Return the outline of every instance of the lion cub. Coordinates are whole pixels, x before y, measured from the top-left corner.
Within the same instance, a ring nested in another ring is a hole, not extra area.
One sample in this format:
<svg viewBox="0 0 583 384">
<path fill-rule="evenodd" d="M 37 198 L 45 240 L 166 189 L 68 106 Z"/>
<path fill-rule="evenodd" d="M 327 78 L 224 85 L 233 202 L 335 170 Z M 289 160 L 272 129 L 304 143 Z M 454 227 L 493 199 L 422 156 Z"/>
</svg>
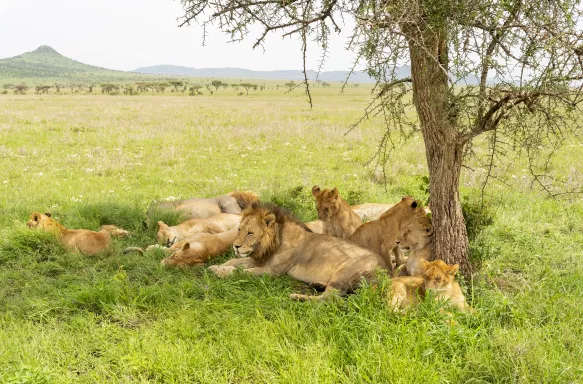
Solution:
<svg viewBox="0 0 583 384">
<path fill-rule="evenodd" d="M 169 226 L 162 221 L 158 221 L 159 228 L 157 234 L 158 244 L 170 246 L 191 236 L 198 233 L 205 233 L 214 234 L 224 232 L 238 227 L 242 216 L 233 214 L 221 213 L 204 219 L 191 219 L 175 226 Z"/>
<path fill-rule="evenodd" d="M 402 276 L 391 279 L 391 307 L 395 310 L 408 308 L 416 305 L 423 299 L 428 291 L 432 293 L 433 297 L 438 300 L 448 300 L 450 305 L 454 306 L 461 311 L 471 311 L 471 307 L 467 305 L 465 297 L 462 292 L 460 285 L 453 279 L 459 268 L 458 264 L 450 266 L 441 260 L 436 260 L 431 262 L 421 259 L 420 263 L 424 269 L 423 276 Z"/>
<path fill-rule="evenodd" d="M 99 232 L 85 229 L 67 229 L 56 221 L 52 219 L 50 213 L 42 214 L 38 212 L 33 212 L 27 224 L 28 228 L 37 228 L 54 234 L 68 251 L 78 251 L 83 254 L 91 256 L 99 253 L 108 247 L 112 236 L 124 237 L 129 236 L 129 232 L 112 225 L 104 225 Z"/>
<path fill-rule="evenodd" d="M 424 268 L 421 264 L 421 260 L 431 261 L 433 257 L 433 237 L 434 229 L 430 218 L 424 217 L 416 220 L 407 225 L 397 238 L 397 243 L 400 249 L 404 251 L 411 250 L 405 264 L 405 275 L 414 276 L 418 276 L 423 274 Z"/>
<path fill-rule="evenodd" d="M 203 233 L 196 234 L 181 242 L 175 244 L 168 250 L 174 253 L 161 261 L 161 264 L 167 266 L 192 266 L 201 265 L 212 258 L 223 254 L 230 250 L 234 240 L 238 233 L 238 226 L 227 231 L 215 234 Z"/>
<path fill-rule="evenodd" d="M 327 189 L 322 191 L 319 186 L 312 187 L 312 193 L 315 198 L 318 215 L 318 219 L 323 222 L 323 229 L 322 233 L 345 239 L 348 239 L 358 227 L 362 225 L 362 221 L 358 215 L 352 210 L 347 202 L 340 197 L 337 188 L 331 190 Z"/>
</svg>

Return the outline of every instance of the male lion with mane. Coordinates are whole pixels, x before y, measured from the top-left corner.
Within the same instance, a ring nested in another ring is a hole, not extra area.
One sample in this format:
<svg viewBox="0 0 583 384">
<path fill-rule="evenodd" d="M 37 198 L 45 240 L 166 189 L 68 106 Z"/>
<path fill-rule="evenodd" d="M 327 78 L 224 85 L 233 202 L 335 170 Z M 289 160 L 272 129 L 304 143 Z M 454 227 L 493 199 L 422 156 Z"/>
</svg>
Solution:
<svg viewBox="0 0 583 384">
<path fill-rule="evenodd" d="M 267 274 L 277 276 L 286 274 L 298 280 L 325 288 L 324 292 L 317 296 L 292 294 L 291 298 L 302 301 L 311 300 L 323 300 L 335 295 L 350 292 L 359 286 L 361 278 L 370 279 L 378 268 L 387 269 L 387 265 L 381 257 L 373 252 L 340 238 L 313 233 L 298 219 L 286 210 L 269 203 L 254 203 L 243 212 L 238 234 L 232 244 L 238 258 L 230 260 L 223 264 L 209 267 L 218 277 L 229 276 L 238 267 L 254 275 Z"/>
</svg>

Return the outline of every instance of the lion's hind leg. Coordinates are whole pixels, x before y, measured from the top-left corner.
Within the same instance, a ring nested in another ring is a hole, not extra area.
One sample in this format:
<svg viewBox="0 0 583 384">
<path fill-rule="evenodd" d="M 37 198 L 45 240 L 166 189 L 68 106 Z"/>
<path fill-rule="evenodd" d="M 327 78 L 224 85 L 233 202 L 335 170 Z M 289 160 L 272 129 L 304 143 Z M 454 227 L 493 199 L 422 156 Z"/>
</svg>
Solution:
<svg viewBox="0 0 583 384">
<path fill-rule="evenodd" d="M 333 297 L 340 297 L 342 293 L 341 291 L 328 285 L 322 294 L 318 295 L 291 294 L 290 297 L 291 299 L 303 302 L 308 301 L 324 301 L 329 299 Z"/>
</svg>

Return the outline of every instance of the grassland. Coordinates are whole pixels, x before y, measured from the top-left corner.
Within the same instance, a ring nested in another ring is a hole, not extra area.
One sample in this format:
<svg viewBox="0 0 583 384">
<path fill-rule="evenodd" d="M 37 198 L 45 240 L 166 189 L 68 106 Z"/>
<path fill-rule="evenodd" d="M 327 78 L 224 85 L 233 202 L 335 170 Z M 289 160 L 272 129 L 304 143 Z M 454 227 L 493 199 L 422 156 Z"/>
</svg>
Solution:
<svg viewBox="0 0 583 384">
<path fill-rule="evenodd" d="M 512 164 L 510 186 L 493 181 L 488 190 L 488 199 L 495 221 L 472 240 L 472 256 L 482 266 L 466 287 L 475 315 L 454 314 L 453 322 L 428 302 L 406 316 L 389 312 L 381 290 L 365 287 L 344 299 L 328 303 L 296 303 L 287 299 L 290 292 L 309 290 L 306 286 L 287 278 L 253 277 L 242 274 L 220 281 L 203 268 L 165 269 L 159 264 L 162 254 L 120 255 L 124 246 L 152 244 L 155 228 L 144 228 L 145 210 L 152 200 L 170 197 L 213 196 L 237 189 L 253 189 L 265 199 L 286 205 L 305 221 L 316 216 L 309 190 L 312 185 L 336 186 L 354 201 L 392 202 L 407 194 L 421 197 L 418 176 L 426 174 L 422 140 L 417 136 L 396 151 L 387 168 L 388 186 L 379 183 L 374 167 L 365 165 L 384 131 L 374 120 L 345 136 L 349 124 L 360 116 L 368 98 L 366 89 L 351 89 L 341 96 L 337 89 L 315 90 L 316 109 L 310 110 L 303 94 L 266 91 L 246 98 L 228 90 L 212 96 L 72 96 L 0 95 L 0 351 L 0 381 L 8 383 L 126 382 L 277 383 L 447 382 L 572 383 L 583 381 L 583 310 L 583 203 L 579 197 L 558 202 L 530 189 L 522 163 Z M 95 259 L 67 253 L 50 237 L 25 228 L 28 215 L 35 210 L 50 211 L 66 226 L 96 229 L 101 223 L 114 223 L 133 232 L 131 239 L 116 240 L 111 251 Z M 583 151 L 575 141 L 560 150 L 554 170 L 579 181 L 583 172 Z M 462 194 L 472 199 L 476 196 L 484 173 L 472 162 L 463 175 Z M 232 255 L 226 255 L 210 263 L 220 263 Z"/>
</svg>

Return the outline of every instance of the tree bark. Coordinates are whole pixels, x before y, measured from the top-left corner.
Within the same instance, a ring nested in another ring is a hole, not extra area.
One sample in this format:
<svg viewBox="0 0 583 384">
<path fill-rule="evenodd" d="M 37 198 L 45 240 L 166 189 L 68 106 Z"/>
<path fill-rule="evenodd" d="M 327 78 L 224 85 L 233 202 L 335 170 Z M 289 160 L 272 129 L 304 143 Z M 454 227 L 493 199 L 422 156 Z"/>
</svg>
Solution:
<svg viewBox="0 0 583 384">
<path fill-rule="evenodd" d="M 463 145 L 455 120 L 451 115 L 451 106 L 448 82 L 448 64 L 446 30 L 440 30 L 435 26 L 424 28 L 421 20 L 413 27 L 403 26 L 403 31 L 408 38 L 411 63 L 413 98 L 425 144 L 426 155 L 430 178 L 430 204 L 434 229 L 434 258 L 442 260 L 449 264 L 459 264 L 461 273 L 468 278 L 471 273 L 471 266 L 468 259 L 469 246 L 466 227 L 462 212 L 459 194 L 459 184 L 463 153 Z"/>
</svg>

